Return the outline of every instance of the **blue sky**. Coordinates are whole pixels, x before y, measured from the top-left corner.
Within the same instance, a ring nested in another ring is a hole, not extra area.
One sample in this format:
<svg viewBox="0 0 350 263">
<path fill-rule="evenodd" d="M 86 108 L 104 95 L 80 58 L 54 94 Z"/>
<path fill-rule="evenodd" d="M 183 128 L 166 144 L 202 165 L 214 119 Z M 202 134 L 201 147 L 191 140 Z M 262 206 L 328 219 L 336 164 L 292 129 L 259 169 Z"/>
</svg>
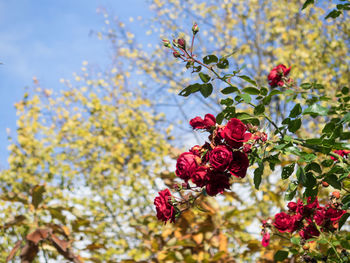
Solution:
<svg viewBox="0 0 350 263">
<path fill-rule="evenodd" d="M 103 26 L 104 20 L 101 14 L 97 14 L 96 9 L 100 7 L 104 7 L 111 11 L 123 21 L 128 21 L 129 17 L 148 16 L 149 12 L 146 0 L 61 0 L 57 1 L 47 0 L 0 0 L 0 62 L 4 63 L 0 67 L 0 167 L 6 167 L 6 160 L 8 155 L 7 146 L 8 145 L 6 128 L 10 128 L 13 132 L 16 128 L 16 116 L 13 104 L 20 100 L 25 91 L 25 87 L 32 85 L 33 76 L 37 77 L 43 87 L 58 90 L 61 86 L 59 78 L 72 78 L 72 73 L 80 70 L 83 61 L 87 60 L 90 63 L 102 65 L 108 63 L 108 44 L 89 34 L 91 30 L 100 30 Z"/>
</svg>

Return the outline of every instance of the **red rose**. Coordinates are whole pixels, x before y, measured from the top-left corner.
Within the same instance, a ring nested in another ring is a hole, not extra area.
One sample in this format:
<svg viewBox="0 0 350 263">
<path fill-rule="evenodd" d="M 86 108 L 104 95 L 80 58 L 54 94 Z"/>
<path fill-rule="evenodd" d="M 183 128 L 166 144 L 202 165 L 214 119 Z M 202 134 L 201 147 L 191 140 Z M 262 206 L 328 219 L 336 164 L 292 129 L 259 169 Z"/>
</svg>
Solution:
<svg viewBox="0 0 350 263">
<path fill-rule="evenodd" d="M 336 221 L 337 221 L 347 212 L 344 210 L 335 209 L 330 207 L 326 210 L 325 217 L 325 218 L 333 222 Z"/>
<path fill-rule="evenodd" d="M 282 78 L 287 76 L 289 73 L 291 69 L 291 66 L 290 68 L 286 68 L 286 66 L 281 64 L 272 69 L 269 74 L 268 76 L 268 80 L 269 84 L 271 87 L 282 86 L 284 85 L 284 80 L 283 82 Z"/>
<path fill-rule="evenodd" d="M 208 181 L 206 187 L 206 191 L 208 195 L 213 196 L 217 195 L 219 193 L 223 193 L 224 191 L 224 189 L 229 189 L 230 187 L 229 178 L 227 175 L 227 174 L 219 172 L 214 172 L 212 171 L 207 174 L 207 179 Z"/>
<path fill-rule="evenodd" d="M 317 229 L 313 224 L 311 224 L 307 226 L 302 229 L 299 233 L 300 236 L 305 240 L 309 239 L 313 237 L 316 237 L 320 235 L 320 233 Z"/>
<path fill-rule="evenodd" d="M 177 160 L 176 169 L 175 174 L 182 179 L 186 181 L 187 181 L 191 178 L 192 174 L 196 171 L 198 165 L 197 164 L 196 159 L 199 158 L 199 157 L 195 155 L 191 152 L 185 152 L 181 154 Z"/>
<path fill-rule="evenodd" d="M 294 202 L 289 202 L 288 205 L 287 205 L 290 211 L 295 212 L 297 208 L 297 204 Z"/>
<path fill-rule="evenodd" d="M 199 187 L 203 187 L 206 183 L 207 179 L 207 168 L 205 167 L 199 167 L 192 175 L 191 177 L 192 181 L 195 185 Z"/>
<path fill-rule="evenodd" d="M 322 226 L 325 222 L 325 215 L 326 213 L 324 207 L 323 207 L 319 209 L 315 212 L 314 218 L 314 222 L 315 221 L 317 225 Z"/>
<path fill-rule="evenodd" d="M 169 220 L 173 223 L 175 222 L 175 209 L 173 205 L 169 202 L 172 196 L 169 190 L 170 189 L 166 189 L 159 192 L 158 191 L 159 196 L 155 198 L 154 203 L 156 207 L 158 221 L 159 220 L 166 222 Z"/>
<path fill-rule="evenodd" d="M 248 155 L 244 153 L 239 151 L 235 151 L 232 155 L 233 159 L 230 164 L 229 170 L 232 175 L 236 177 L 244 178 L 246 176 L 246 172 L 249 165 L 249 161 L 247 156 Z"/>
<path fill-rule="evenodd" d="M 216 122 L 216 118 L 211 114 L 206 114 L 204 118 L 204 120 L 200 117 L 196 117 L 190 120 L 190 122 L 189 122 L 193 129 L 203 129 L 210 130 L 212 126 L 215 126 Z"/>
<path fill-rule="evenodd" d="M 224 171 L 227 169 L 230 164 L 232 160 L 232 156 L 233 156 L 232 152 L 229 148 L 224 145 L 221 145 L 217 146 L 210 152 L 209 157 L 209 161 L 211 165 L 215 170 Z"/>
<path fill-rule="evenodd" d="M 247 142 L 251 137 L 251 133 L 246 133 L 247 127 L 246 129 L 246 125 L 243 122 L 238 119 L 234 118 L 232 118 L 220 132 L 220 135 L 225 141 L 227 143 L 232 147 L 237 148 L 241 147 L 243 144 L 243 142 Z"/>
<path fill-rule="evenodd" d="M 273 223 L 277 230 L 283 233 L 284 232 L 292 232 L 295 221 L 294 223 L 295 218 L 283 212 L 282 212 L 275 215 L 275 219 Z"/>
</svg>

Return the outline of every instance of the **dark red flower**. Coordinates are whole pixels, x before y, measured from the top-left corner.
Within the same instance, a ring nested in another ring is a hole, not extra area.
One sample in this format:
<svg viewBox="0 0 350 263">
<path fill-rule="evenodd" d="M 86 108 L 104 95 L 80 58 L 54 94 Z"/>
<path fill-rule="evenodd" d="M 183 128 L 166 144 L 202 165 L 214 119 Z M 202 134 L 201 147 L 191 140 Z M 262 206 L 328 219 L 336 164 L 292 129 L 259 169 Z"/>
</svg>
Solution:
<svg viewBox="0 0 350 263">
<path fill-rule="evenodd" d="M 325 221 L 326 212 L 324 207 L 317 209 L 317 211 L 315 213 L 313 218 L 317 225 L 321 226 L 324 225 Z"/>
<path fill-rule="evenodd" d="M 159 192 L 158 191 L 159 196 L 155 197 L 154 204 L 156 207 L 158 221 L 159 220 L 166 222 L 169 220 L 173 223 L 175 222 L 175 210 L 174 206 L 170 203 L 172 196 L 169 190 L 170 189 L 166 189 Z"/>
<path fill-rule="evenodd" d="M 227 174 L 220 172 L 219 172 L 212 171 L 207 173 L 207 179 L 208 181 L 206 187 L 206 191 L 208 195 L 213 196 L 217 195 L 219 193 L 223 193 L 225 189 L 229 189 L 230 187 L 229 178 Z"/>
<path fill-rule="evenodd" d="M 224 171 L 228 168 L 232 160 L 233 156 L 232 152 L 227 146 L 223 145 L 218 145 L 220 146 L 216 146 L 209 154 L 209 161 L 211 165 L 215 170 Z"/>
<path fill-rule="evenodd" d="M 289 202 L 288 205 L 287 205 L 290 211 L 295 212 L 297 208 L 297 204 L 294 202 Z"/>
<path fill-rule="evenodd" d="M 302 229 L 299 233 L 300 236 L 305 240 L 309 239 L 313 237 L 316 237 L 320 235 L 320 233 L 317 229 L 313 224 L 311 224 L 307 226 Z"/>
<path fill-rule="evenodd" d="M 198 117 L 198 116 L 190 120 L 190 122 L 189 122 L 193 129 L 203 129 L 210 130 L 211 128 L 211 127 L 215 126 L 216 122 L 216 118 L 211 114 L 206 114 L 204 118 L 204 120 L 200 117 Z"/>
<path fill-rule="evenodd" d="M 238 151 L 234 151 L 232 155 L 232 160 L 230 164 L 229 171 L 233 176 L 243 178 L 246 176 L 246 172 L 249 165 L 249 161 L 246 153 L 245 153 Z"/>
<path fill-rule="evenodd" d="M 240 120 L 235 118 L 232 118 L 220 132 L 220 136 L 224 139 L 227 144 L 234 148 L 238 148 L 242 146 L 243 142 L 247 142 L 251 137 L 251 133 L 246 133 L 247 129 L 245 124 Z"/>
<path fill-rule="evenodd" d="M 203 187 L 206 184 L 207 180 L 207 168 L 205 167 L 199 167 L 192 175 L 191 177 L 192 181 L 195 185 L 199 187 Z"/>
<path fill-rule="evenodd" d="M 191 178 L 192 174 L 196 171 L 198 166 L 197 164 L 197 160 L 199 157 L 195 155 L 191 152 L 185 152 L 181 154 L 177 160 L 176 169 L 175 174 L 182 179 L 186 181 L 187 181 Z"/>
<path fill-rule="evenodd" d="M 287 76 L 289 73 L 291 69 L 291 67 L 288 68 L 284 65 L 280 64 L 272 69 L 269 74 L 268 77 L 268 82 L 271 87 L 282 86 L 284 85 L 284 80 L 283 82 L 282 78 Z"/>
<path fill-rule="evenodd" d="M 326 210 L 325 214 L 325 218 L 333 222 L 336 221 L 338 221 L 346 212 L 345 210 L 335 209 L 331 207 L 330 207 Z"/>
<path fill-rule="evenodd" d="M 294 223 L 295 218 L 283 212 L 282 212 L 275 215 L 275 219 L 273 223 L 273 224 L 277 230 L 283 233 L 284 232 L 292 232 L 294 227 Z"/>
</svg>

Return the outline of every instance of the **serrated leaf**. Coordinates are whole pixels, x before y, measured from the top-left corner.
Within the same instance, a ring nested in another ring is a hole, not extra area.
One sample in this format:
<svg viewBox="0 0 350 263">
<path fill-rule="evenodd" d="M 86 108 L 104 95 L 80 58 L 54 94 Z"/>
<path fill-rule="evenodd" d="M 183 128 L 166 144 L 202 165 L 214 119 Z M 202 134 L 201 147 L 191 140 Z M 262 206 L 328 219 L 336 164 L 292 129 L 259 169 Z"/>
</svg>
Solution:
<svg viewBox="0 0 350 263">
<path fill-rule="evenodd" d="M 203 63 L 206 64 L 214 63 L 218 62 L 218 58 L 214 55 L 208 55 L 203 58 Z"/>
<path fill-rule="evenodd" d="M 305 1 L 302 7 L 302 10 L 309 6 L 309 5 L 314 4 L 314 0 L 309 0 Z"/>
<path fill-rule="evenodd" d="M 202 84 L 200 90 L 201 94 L 206 98 L 210 96 L 212 94 L 213 88 L 212 84 L 210 83 L 205 83 L 207 84 Z"/>
<path fill-rule="evenodd" d="M 258 190 L 261 183 L 262 177 L 262 175 L 264 171 L 264 166 L 262 162 L 260 162 L 258 168 L 255 169 L 254 174 L 254 184 L 256 189 Z"/>
<path fill-rule="evenodd" d="M 300 128 L 302 123 L 300 118 L 293 120 L 291 120 L 288 125 L 288 130 L 293 133 L 294 133 Z"/>
<path fill-rule="evenodd" d="M 239 75 L 238 77 L 246 81 L 255 86 L 257 86 L 256 82 L 252 79 L 249 77 L 245 75 Z"/>
<path fill-rule="evenodd" d="M 291 111 L 289 115 L 290 118 L 294 118 L 296 117 L 302 113 L 302 109 L 299 103 L 295 105 Z"/>
<path fill-rule="evenodd" d="M 263 113 L 264 113 L 265 109 L 264 105 L 261 104 L 257 106 L 254 108 L 254 113 L 255 115 L 259 115 Z"/>
<path fill-rule="evenodd" d="M 282 169 L 281 178 L 284 180 L 288 178 L 292 175 L 293 171 L 294 171 L 295 163 L 290 164 L 292 165 L 284 166 Z"/>
<path fill-rule="evenodd" d="M 206 83 L 211 79 L 209 75 L 201 72 L 199 74 L 200 79 L 205 83 Z"/>
<path fill-rule="evenodd" d="M 198 92 L 201 88 L 201 84 L 197 83 L 195 84 L 193 84 L 188 86 L 184 89 L 181 91 L 180 91 L 179 95 L 182 96 L 186 97 L 193 93 Z"/>
<path fill-rule="evenodd" d="M 228 86 L 230 87 L 227 87 L 222 90 L 221 89 L 221 93 L 225 94 L 229 94 L 235 92 L 239 92 L 239 89 L 237 87 L 233 86 Z"/>
<path fill-rule="evenodd" d="M 328 109 L 318 104 L 314 104 L 304 110 L 303 115 L 309 114 L 313 117 L 318 116 L 327 116 L 328 112 Z"/>
<path fill-rule="evenodd" d="M 249 94 L 240 94 L 236 96 L 236 98 L 240 98 L 246 103 L 250 103 L 251 102 L 251 98 Z"/>
<path fill-rule="evenodd" d="M 229 63 L 227 59 L 223 58 L 217 63 L 217 67 L 221 69 L 227 69 L 229 67 Z"/>
</svg>

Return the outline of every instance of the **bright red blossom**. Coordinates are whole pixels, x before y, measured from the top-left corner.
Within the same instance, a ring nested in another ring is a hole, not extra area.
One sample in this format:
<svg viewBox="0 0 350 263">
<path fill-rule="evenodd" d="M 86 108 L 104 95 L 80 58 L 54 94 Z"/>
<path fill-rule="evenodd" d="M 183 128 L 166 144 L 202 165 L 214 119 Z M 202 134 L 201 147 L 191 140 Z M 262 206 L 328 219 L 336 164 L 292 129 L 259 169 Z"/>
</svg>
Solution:
<svg viewBox="0 0 350 263">
<path fill-rule="evenodd" d="M 204 120 L 200 117 L 198 117 L 198 116 L 190 120 L 190 125 L 191 125 L 193 129 L 203 129 L 210 130 L 211 128 L 211 127 L 215 126 L 216 122 L 216 118 L 211 114 L 206 114 L 204 118 Z"/>
<path fill-rule="evenodd" d="M 284 84 L 284 82 L 282 78 L 287 76 L 289 73 L 291 69 L 291 67 L 287 68 L 285 65 L 281 64 L 272 69 L 269 74 L 268 77 L 268 82 L 271 87 L 281 86 L 281 88 Z"/>
<path fill-rule="evenodd" d="M 199 158 L 196 154 L 195 156 L 192 152 L 185 152 L 181 154 L 177 160 L 176 169 L 175 173 L 176 173 L 177 176 L 186 181 L 187 181 L 191 178 L 192 174 L 196 171 L 198 166 L 197 163 L 196 159 Z"/>
<path fill-rule="evenodd" d="M 245 142 L 246 142 L 251 138 L 252 134 L 250 133 L 246 133 L 247 129 L 246 125 L 240 120 L 235 118 L 232 118 L 220 132 L 220 136 L 224 139 L 227 144 L 234 148 L 238 148 L 242 146 L 244 141 Z"/>
<path fill-rule="evenodd" d="M 156 207 L 157 215 L 158 220 L 164 221 L 166 223 L 169 219 L 173 224 L 175 221 L 175 210 L 174 206 L 170 203 L 170 198 L 171 200 L 172 196 L 169 190 L 170 189 L 166 189 L 159 192 L 158 191 L 159 196 L 155 198 L 154 203 Z"/>
</svg>

